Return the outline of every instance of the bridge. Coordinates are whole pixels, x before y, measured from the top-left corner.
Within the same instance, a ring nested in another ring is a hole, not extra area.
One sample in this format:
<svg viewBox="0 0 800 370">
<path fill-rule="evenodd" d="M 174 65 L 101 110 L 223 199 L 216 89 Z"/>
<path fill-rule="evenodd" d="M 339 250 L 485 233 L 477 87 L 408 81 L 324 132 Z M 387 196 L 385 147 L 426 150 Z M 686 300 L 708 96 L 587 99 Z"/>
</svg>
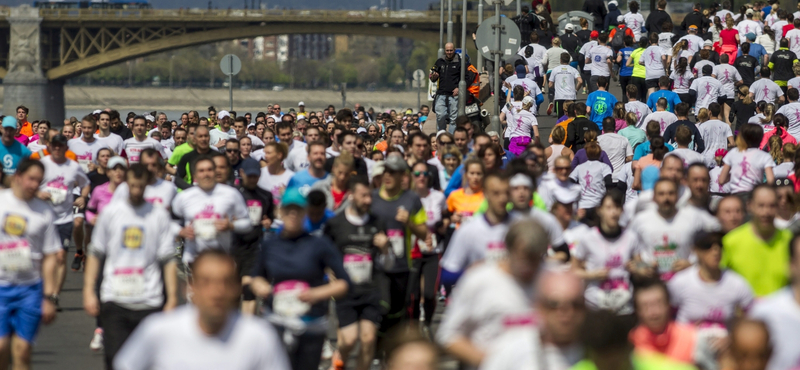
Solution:
<svg viewBox="0 0 800 370">
<path fill-rule="evenodd" d="M 378 10 L 356 11 L 302 10 L 237 10 L 153 9 L 131 10 L 93 9 L 38 9 L 23 5 L 0 14 L 0 74 L 4 87 L 3 113 L 12 115 L 16 106 L 25 105 L 30 108 L 32 116 L 58 122 L 64 118 L 63 84 L 65 80 L 100 68 L 147 55 L 189 46 L 236 39 L 285 34 L 338 34 L 401 37 L 433 42 L 438 41 L 440 16 L 439 11 L 394 11 Z M 477 24 L 478 16 L 476 11 L 470 11 L 466 17 L 470 28 Z M 455 36 L 460 35 L 461 20 L 454 10 Z"/>
</svg>

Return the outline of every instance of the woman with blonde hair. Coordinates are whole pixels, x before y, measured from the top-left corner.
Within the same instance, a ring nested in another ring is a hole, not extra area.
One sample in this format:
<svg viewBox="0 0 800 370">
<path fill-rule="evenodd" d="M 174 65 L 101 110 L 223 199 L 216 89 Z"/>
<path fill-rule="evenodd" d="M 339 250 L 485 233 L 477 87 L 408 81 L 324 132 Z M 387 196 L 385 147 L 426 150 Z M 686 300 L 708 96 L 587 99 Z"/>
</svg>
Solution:
<svg viewBox="0 0 800 370">
<path fill-rule="evenodd" d="M 790 143 L 785 143 L 782 148 L 780 157 L 780 161 L 776 160 L 776 165 L 773 169 L 773 171 L 775 178 L 787 178 L 789 174 L 793 172 L 794 164 L 794 158 L 797 151 L 797 145 Z M 774 160 L 776 157 L 773 153 Z"/>
<path fill-rule="evenodd" d="M 668 58 L 668 64 L 673 71 L 677 69 L 680 58 L 686 58 L 687 64 L 691 64 L 691 61 L 693 57 L 692 53 L 688 49 L 688 40 L 680 40 L 673 46 L 671 55 Z"/>
<path fill-rule="evenodd" d="M 455 171 L 461 164 L 462 159 L 462 155 L 458 148 L 452 144 L 441 146 L 437 151 L 437 156 L 442 165 L 441 169 L 439 172 L 440 184 L 447 184 Z"/>
<path fill-rule="evenodd" d="M 464 164 L 463 168 L 464 172 L 462 188 L 455 190 L 448 196 L 446 201 L 448 210 L 452 215 L 451 220 L 455 228 L 468 221 L 481 205 L 484 201 L 483 186 L 483 178 L 485 174 L 485 168 L 483 162 L 480 158 L 474 157 L 467 160 Z"/>
<path fill-rule="evenodd" d="M 555 161 L 557 157 L 564 156 L 568 157 L 571 161 L 574 157 L 574 152 L 563 144 L 563 140 L 565 140 L 566 132 L 562 126 L 556 126 L 552 133 L 553 143 L 544 150 L 545 157 L 547 158 L 548 172 L 555 173 Z"/>
</svg>

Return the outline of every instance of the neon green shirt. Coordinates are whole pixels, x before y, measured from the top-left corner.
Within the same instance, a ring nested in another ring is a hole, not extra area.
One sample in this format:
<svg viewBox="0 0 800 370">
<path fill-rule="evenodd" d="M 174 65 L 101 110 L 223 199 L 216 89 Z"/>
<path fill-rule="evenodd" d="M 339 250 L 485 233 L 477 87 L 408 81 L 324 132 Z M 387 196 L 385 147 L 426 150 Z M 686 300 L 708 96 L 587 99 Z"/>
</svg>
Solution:
<svg viewBox="0 0 800 370">
<path fill-rule="evenodd" d="M 182 157 L 186 154 L 192 151 L 193 149 L 187 141 L 186 143 L 182 144 L 175 148 L 171 156 L 168 161 L 169 165 L 176 166 L 180 163 Z"/>
<path fill-rule="evenodd" d="M 789 281 L 789 244 L 792 238 L 792 234 L 789 230 L 777 229 L 771 240 L 765 241 L 754 233 L 752 222 L 748 222 L 726 234 L 722 241 L 724 249 L 722 255 L 721 266 L 732 270 L 743 276 L 749 283 L 758 298 L 772 293 L 784 287 Z"/>
<path fill-rule="evenodd" d="M 637 48 L 631 53 L 630 58 L 633 62 L 634 66 L 633 70 L 632 77 L 643 78 L 643 80 L 646 76 L 645 66 L 639 64 L 639 59 L 645 50 L 644 48 Z"/>
<path fill-rule="evenodd" d="M 541 210 L 546 212 L 548 211 L 545 203 L 542 197 L 536 192 L 534 192 L 533 197 L 533 207 Z M 480 215 L 485 214 L 488 209 L 488 203 L 485 199 L 474 213 L 474 215 Z M 513 204 L 509 202 L 506 207 L 507 211 L 511 211 L 513 208 Z"/>
</svg>

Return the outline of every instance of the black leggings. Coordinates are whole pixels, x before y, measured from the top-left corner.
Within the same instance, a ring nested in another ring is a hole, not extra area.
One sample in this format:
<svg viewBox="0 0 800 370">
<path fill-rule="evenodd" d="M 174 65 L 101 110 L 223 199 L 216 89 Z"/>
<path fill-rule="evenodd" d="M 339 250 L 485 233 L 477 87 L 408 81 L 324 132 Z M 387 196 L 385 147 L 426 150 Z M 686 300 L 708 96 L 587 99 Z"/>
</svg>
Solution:
<svg viewBox="0 0 800 370">
<path fill-rule="evenodd" d="M 639 94 L 639 98 L 638 100 L 642 102 L 647 102 L 648 92 L 647 86 L 644 78 L 636 77 L 631 77 L 631 79 L 630 84 L 634 84 L 638 88 Z"/>
<path fill-rule="evenodd" d="M 432 254 L 428 255 L 424 255 L 420 258 L 412 260 L 412 266 L 409 283 L 409 291 L 412 314 L 411 319 L 417 321 L 420 316 L 420 301 L 424 296 L 424 301 L 425 321 L 426 325 L 431 325 L 437 304 L 437 290 L 439 279 L 439 258 L 438 254 Z M 420 289 L 421 281 L 424 276 L 424 287 L 421 294 Z"/>
<path fill-rule="evenodd" d="M 628 102 L 628 97 L 626 91 L 626 89 L 627 85 L 632 83 L 632 77 L 630 76 L 619 76 L 619 79 L 622 92 L 622 100 L 623 104 Z"/>
<path fill-rule="evenodd" d="M 321 355 L 326 337 L 326 333 L 311 333 L 307 332 L 295 337 L 296 342 L 293 344 L 291 349 L 286 348 L 289 360 L 292 370 L 317 370 L 321 361 Z M 285 329 L 279 326 L 275 326 L 281 339 Z"/>
<path fill-rule="evenodd" d="M 397 273 L 385 273 L 388 280 L 388 292 L 389 294 L 388 311 L 383 317 L 380 328 L 381 333 L 387 333 L 396 325 L 408 319 L 409 315 L 409 308 L 407 302 L 408 294 L 409 272 L 399 272 Z"/>
</svg>

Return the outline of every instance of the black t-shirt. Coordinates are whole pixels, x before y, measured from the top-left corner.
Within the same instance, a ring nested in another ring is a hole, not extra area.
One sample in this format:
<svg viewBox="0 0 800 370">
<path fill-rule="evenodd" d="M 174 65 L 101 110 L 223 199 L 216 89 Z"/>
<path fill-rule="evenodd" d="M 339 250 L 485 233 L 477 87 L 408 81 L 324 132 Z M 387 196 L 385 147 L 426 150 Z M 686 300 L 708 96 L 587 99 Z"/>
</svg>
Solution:
<svg viewBox="0 0 800 370">
<path fill-rule="evenodd" d="M 772 54 L 769 60 L 770 63 L 773 63 L 772 71 L 774 81 L 787 81 L 795 76 L 792 69 L 793 63 L 797 58 L 795 53 L 787 49 L 780 49 Z"/>
<path fill-rule="evenodd" d="M 758 64 L 758 60 L 754 57 L 749 55 L 743 55 L 738 57 L 737 57 L 733 65 L 738 71 L 742 77 L 743 84 L 749 87 L 755 80 L 755 68 Z"/>
<path fill-rule="evenodd" d="M 180 161 L 176 167 L 176 186 L 181 189 L 186 189 L 192 186 L 191 179 L 188 169 L 189 165 L 196 159 L 202 155 L 195 149 L 189 152 L 182 156 Z M 206 154 L 211 154 L 212 152 L 210 148 Z"/>
<path fill-rule="evenodd" d="M 402 207 L 409 213 L 409 221 L 416 224 L 422 224 L 426 218 L 426 214 L 418 195 L 412 191 L 406 190 L 396 197 L 388 200 L 381 198 L 379 189 L 372 192 L 372 200 L 371 213 L 376 216 L 385 223 L 386 231 L 390 247 L 396 261 L 390 272 L 405 272 L 409 271 L 408 261 L 410 260 L 410 254 L 411 248 L 410 243 L 409 230 L 406 225 L 396 221 L 397 210 Z"/>
<path fill-rule="evenodd" d="M 715 51 L 713 50 L 709 50 L 709 61 L 713 62 L 716 65 L 720 64 L 719 58 L 719 54 Z M 694 55 L 690 64 L 691 69 L 692 67 L 693 69 L 697 62 L 701 60 L 700 54 L 700 50 L 694 54 Z"/>
<path fill-rule="evenodd" d="M 233 233 L 236 240 L 236 246 L 244 246 L 259 242 L 263 234 L 263 229 L 261 225 L 261 221 L 265 217 L 274 220 L 274 203 L 272 194 L 258 187 L 252 190 L 240 186 L 239 190 L 245 200 L 253 227 L 249 233 L 242 234 Z"/>
<path fill-rule="evenodd" d="M 96 187 L 105 183 L 109 181 L 109 178 L 104 174 L 100 174 L 96 169 L 87 174 L 90 182 L 90 195 Z"/>
<path fill-rule="evenodd" d="M 583 44 L 589 42 L 590 40 L 591 31 L 587 29 L 588 30 L 580 30 L 576 32 L 576 35 L 579 39 L 581 44 Z"/>
<path fill-rule="evenodd" d="M 738 129 L 741 125 L 746 124 L 751 117 L 755 116 L 756 106 L 756 102 L 752 102 L 749 104 L 745 104 L 742 100 L 738 100 L 733 103 L 731 110 L 731 114 L 736 118 L 736 123 L 735 128 Z"/>
<path fill-rule="evenodd" d="M 376 215 L 367 214 L 365 222 L 361 225 L 352 224 L 343 211 L 327 221 L 322 232 L 332 240 L 343 257 L 343 264 L 350 277 L 352 284 L 346 295 L 350 298 L 357 298 L 367 293 L 372 293 L 378 288 L 374 277 L 378 267 L 378 257 L 381 253 L 379 249 L 373 245 L 373 239 L 376 234 L 385 230 L 384 224 Z"/>
<path fill-rule="evenodd" d="M 118 135 L 124 140 L 128 139 L 133 137 L 131 130 L 124 126 L 119 126 L 121 127 L 117 130 L 112 129 L 114 128 L 110 128 L 111 132 Z"/>
<path fill-rule="evenodd" d="M 578 50 L 579 51 L 582 43 L 578 36 L 572 33 L 568 33 L 560 36 L 562 43 L 562 47 L 569 53 L 573 60 L 579 60 L 578 54 Z"/>
</svg>

